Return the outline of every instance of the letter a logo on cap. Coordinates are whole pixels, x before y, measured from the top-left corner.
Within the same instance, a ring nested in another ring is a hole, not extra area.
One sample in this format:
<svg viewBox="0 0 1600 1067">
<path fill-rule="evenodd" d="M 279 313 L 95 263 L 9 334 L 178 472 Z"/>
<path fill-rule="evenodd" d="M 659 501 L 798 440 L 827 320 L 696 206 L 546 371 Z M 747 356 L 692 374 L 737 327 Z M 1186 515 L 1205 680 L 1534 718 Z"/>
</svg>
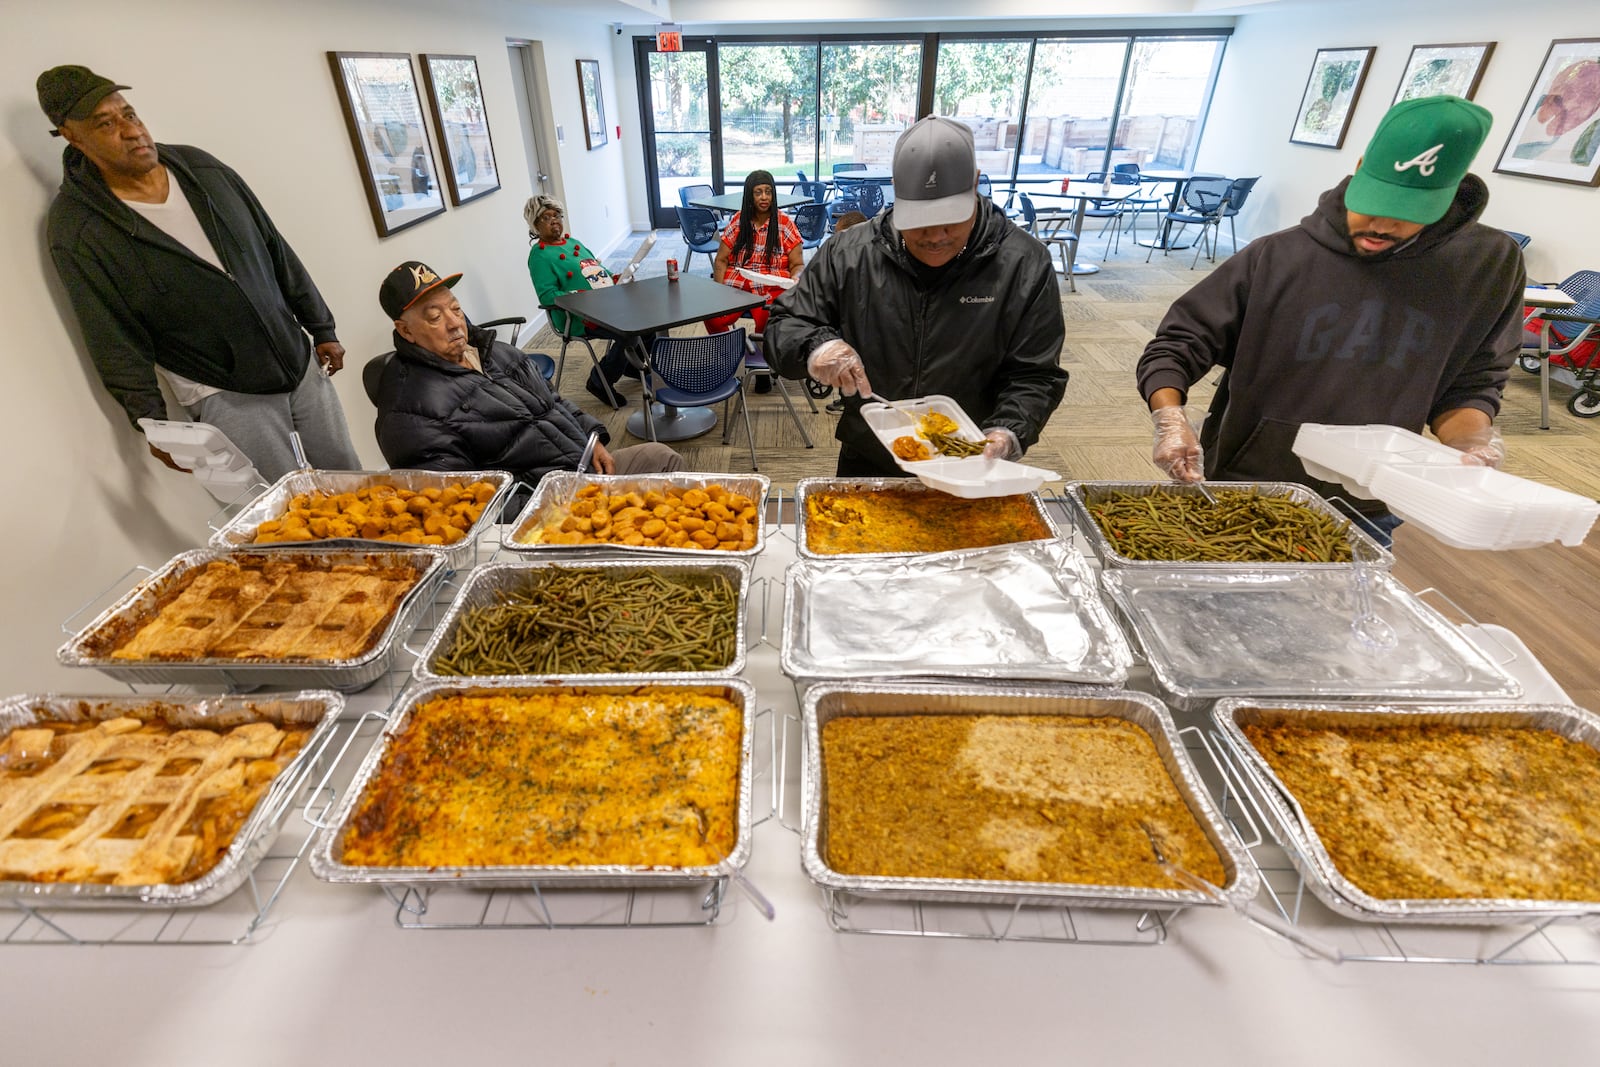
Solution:
<svg viewBox="0 0 1600 1067">
<path fill-rule="evenodd" d="M 1433 174 L 1438 155 L 1444 146 L 1442 142 L 1409 160 L 1395 163 L 1393 168 L 1397 172 L 1402 172 L 1416 166 L 1422 176 L 1429 176 Z"/>
</svg>

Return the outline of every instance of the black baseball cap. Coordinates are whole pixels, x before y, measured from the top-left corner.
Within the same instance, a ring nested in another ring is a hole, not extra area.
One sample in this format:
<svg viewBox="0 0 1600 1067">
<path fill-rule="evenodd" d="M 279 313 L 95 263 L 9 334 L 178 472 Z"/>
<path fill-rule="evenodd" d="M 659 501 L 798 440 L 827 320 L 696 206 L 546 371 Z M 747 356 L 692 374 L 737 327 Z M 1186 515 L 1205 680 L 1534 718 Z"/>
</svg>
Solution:
<svg viewBox="0 0 1600 1067">
<path fill-rule="evenodd" d="M 53 124 L 52 134 L 58 134 L 58 128 L 69 120 L 81 120 L 87 118 L 105 97 L 114 92 L 131 88 L 130 86 L 116 83 L 81 65 L 61 65 L 40 73 L 36 81 L 37 98 L 41 108 Z"/>
<path fill-rule="evenodd" d="M 427 293 L 441 286 L 448 288 L 454 287 L 463 275 L 459 273 L 447 276 L 440 276 L 427 265 L 418 261 L 406 261 L 393 269 L 380 286 L 379 301 L 382 308 L 391 320 L 398 320 L 406 310 Z"/>
</svg>

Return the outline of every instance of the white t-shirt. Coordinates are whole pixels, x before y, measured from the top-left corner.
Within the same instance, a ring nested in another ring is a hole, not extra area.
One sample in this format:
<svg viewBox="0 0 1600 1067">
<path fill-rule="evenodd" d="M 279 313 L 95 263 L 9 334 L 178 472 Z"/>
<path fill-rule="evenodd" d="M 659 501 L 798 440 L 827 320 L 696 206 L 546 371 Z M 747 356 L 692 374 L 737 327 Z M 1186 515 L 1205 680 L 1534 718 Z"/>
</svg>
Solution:
<svg viewBox="0 0 1600 1067">
<path fill-rule="evenodd" d="M 202 259 L 221 270 L 225 268 L 187 198 L 169 171 L 169 192 L 166 202 L 160 204 L 123 200 L 124 204 Z M 189 408 L 206 397 L 224 391 L 219 388 L 201 384 L 175 373 L 157 363 L 156 369 L 166 381 L 179 403 Z"/>
</svg>

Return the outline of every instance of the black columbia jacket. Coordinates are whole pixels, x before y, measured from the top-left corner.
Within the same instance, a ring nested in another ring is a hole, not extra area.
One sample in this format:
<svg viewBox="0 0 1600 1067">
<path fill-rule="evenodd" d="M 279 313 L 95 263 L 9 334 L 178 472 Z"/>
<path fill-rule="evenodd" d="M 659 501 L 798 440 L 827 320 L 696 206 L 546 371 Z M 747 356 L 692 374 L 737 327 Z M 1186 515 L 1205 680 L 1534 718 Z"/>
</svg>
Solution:
<svg viewBox="0 0 1600 1067">
<path fill-rule="evenodd" d="M 1059 291 L 1048 251 L 1035 238 L 1011 224 L 999 207 L 984 199 L 965 252 L 942 271 L 920 274 L 893 227 L 893 210 L 829 238 L 801 273 L 797 285 L 774 302 L 765 334 L 766 355 L 785 378 L 804 378 L 809 354 L 826 341 L 841 337 L 860 354 L 873 390 L 893 400 L 940 394 L 951 397 L 983 429 L 1002 427 L 1013 432 L 1024 449 L 1032 446 L 1063 396 L 1069 373 L 1058 365 L 1065 334 Z M 858 454 L 889 456 L 862 418 L 858 398 L 848 398 L 835 437 Z M 934 279 L 923 289 L 922 276 Z"/>
<path fill-rule="evenodd" d="M 1338 486 L 1310 478 L 1291 448 L 1301 423 L 1387 424 L 1418 432 L 1448 410 L 1471 407 L 1496 416 L 1512 362 L 1520 350 L 1524 269 L 1520 250 L 1505 232 L 1477 223 L 1488 201 L 1487 188 L 1477 176 L 1468 174 L 1444 218 L 1422 230 L 1414 241 L 1370 257 L 1356 254 L 1349 237 L 1343 194 L 1349 179 L 1320 196 L 1318 207 L 1297 226 L 1253 240 L 1174 302 L 1137 364 L 1138 388 L 1145 399 L 1164 386 L 1183 392 L 1215 366 L 1226 367 L 1200 434 L 1209 479 L 1301 482 L 1327 495 L 1347 495 Z"/>
<path fill-rule="evenodd" d="M 575 470 L 591 431 L 599 431 L 602 444 L 610 441 L 605 425 L 564 399 L 555 396 L 524 352 L 494 339 L 492 332 L 470 327 L 467 339 L 479 354 L 484 373 L 451 363 L 394 334 L 395 352 L 382 373 L 377 396 L 376 436 L 386 461 L 393 467 L 446 471 L 505 470 L 532 485 L 551 470 Z"/>
<path fill-rule="evenodd" d="M 240 176 L 206 152 L 189 146 L 157 145 L 158 156 L 188 200 L 227 271 L 218 271 L 113 196 L 96 166 L 71 145 L 63 153 L 64 179 L 48 215 L 48 240 L 53 261 L 73 303 L 89 352 L 107 389 L 135 423 L 139 417 L 165 418 L 167 413 L 154 370 L 155 363 L 196 382 L 233 392 L 263 394 L 291 392 L 305 374 L 312 344 L 335 340 L 335 320 L 304 267 Z"/>
</svg>

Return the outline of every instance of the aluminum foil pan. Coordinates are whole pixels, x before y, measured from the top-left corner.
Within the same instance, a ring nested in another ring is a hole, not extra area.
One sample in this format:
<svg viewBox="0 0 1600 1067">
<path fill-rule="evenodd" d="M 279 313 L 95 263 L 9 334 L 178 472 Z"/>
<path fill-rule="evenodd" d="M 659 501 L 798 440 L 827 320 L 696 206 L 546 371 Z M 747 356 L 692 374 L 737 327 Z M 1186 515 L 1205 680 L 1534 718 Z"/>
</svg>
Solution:
<svg viewBox="0 0 1600 1067">
<path fill-rule="evenodd" d="M 794 510 L 796 526 L 795 539 L 798 555 L 805 559 L 836 562 L 840 561 L 883 558 L 922 558 L 927 553 L 891 552 L 845 554 L 816 552 L 809 544 L 806 517 L 808 496 L 814 493 L 833 492 L 870 492 L 891 489 L 932 494 L 929 500 L 955 499 L 946 494 L 910 477 L 904 478 L 815 478 L 801 479 L 796 483 Z M 1062 531 L 1038 492 L 1025 494 L 1038 517 L 1051 532 L 1048 540 L 1059 539 Z"/>
<path fill-rule="evenodd" d="M 416 682 L 403 693 L 389 714 L 389 724 L 358 767 L 349 788 L 322 827 L 309 855 L 311 873 L 327 882 L 407 886 L 422 890 L 442 885 L 472 888 L 612 889 L 672 887 L 703 883 L 742 869 L 749 860 L 752 844 L 753 723 L 757 712 L 754 688 L 742 679 L 654 685 L 647 676 L 636 676 L 610 684 L 575 686 L 546 682 L 533 684 L 503 679 L 435 680 Z M 445 867 L 388 867 L 347 865 L 340 859 L 346 826 L 379 767 L 392 738 L 402 731 L 416 707 L 437 696 L 489 693 L 519 694 L 571 690 L 602 694 L 630 694 L 643 685 L 689 693 L 706 693 L 733 701 L 742 711 L 741 759 L 735 848 L 721 865 L 686 868 L 661 868 L 623 865 L 563 866 L 546 865 Z"/>
<path fill-rule="evenodd" d="M 732 662 L 714 671 L 644 672 L 628 670 L 623 665 L 611 672 L 585 674 L 539 675 L 493 675 L 525 682 L 561 681 L 575 683 L 615 680 L 621 674 L 654 682 L 703 679 L 709 676 L 738 675 L 744 671 L 748 649 L 747 634 L 750 570 L 745 561 L 722 558 L 726 553 L 703 558 L 689 559 L 681 557 L 646 561 L 610 559 L 516 561 L 483 565 L 473 570 L 415 662 L 413 673 L 418 679 L 457 678 L 462 676 L 440 674 L 434 667 L 438 659 L 454 646 L 462 615 L 469 610 L 494 605 L 500 594 L 522 588 L 533 573 L 548 568 L 601 570 L 622 578 L 639 572 L 722 575 L 737 587 L 735 647 Z"/>
<path fill-rule="evenodd" d="M 1199 496 L 1200 488 L 1191 484 L 1168 482 L 1075 481 L 1067 484 L 1065 493 L 1075 522 L 1106 567 L 1161 569 L 1183 568 L 1209 572 L 1233 572 L 1243 569 L 1254 573 L 1283 570 L 1349 570 L 1350 563 L 1227 563 L 1133 560 L 1117 552 L 1087 509 L 1088 505 L 1112 493 L 1139 496 L 1163 493 Z M 1256 490 L 1263 496 L 1285 498 L 1346 525 L 1353 556 L 1370 566 L 1387 570 L 1393 566 L 1394 556 L 1327 500 L 1306 486 L 1283 482 L 1206 482 L 1207 490 Z"/>
<path fill-rule="evenodd" d="M 232 844 L 215 867 L 198 878 L 182 884 L 118 885 L 0 881 L 0 906 L 149 908 L 200 907 L 219 902 L 239 888 L 269 851 L 291 807 L 333 733 L 345 701 L 338 693 L 309 690 L 256 697 L 222 696 L 170 699 L 130 695 L 118 696 L 18 695 L 0 700 L 0 738 L 15 729 L 46 721 L 101 721 L 128 715 L 159 717 L 176 726 L 230 726 L 259 721 L 314 724 L 314 730 L 296 757 L 282 770 L 236 833 Z"/>
<path fill-rule="evenodd" d="M 166 594 L 192 571 L 217 560 L 243 558 L 254 553 L 208 548 L 178 554 L 156 573 L 127 592 L 57 650 L 58 661 L 67 666 L 97 668 L 108 677 L 132 684 L 212 685 L 233 688 L 260 686 L 327 688 L 353 692 L 373 683 L 392 667 L 399 640 L 409 634 L 434 598 L 436 584 L 444 572 L 444 559 L 438 552 L 421 549 L 366 551 L 319 550 L 305 554 L 333 565 L 348 563 L 411 566 L 420 572 L 416 585 L 401 600 L 383 633 L 369 651 L 353 659 L 315 662 L 284 662 L 209 658 L 184 661 L 125 661 L 94 651 L 97 637 L 106 629 L 128 620 L 151 616 Z"/>
<path fill-rule="evenodd" d="M 1120 568 L 1102 571 L 1101 583 L 1130 626 L 1168 703 L 1180 710 L 1201 710 L 1212 699 L 1243 695 L 1338 699 L 1375 698 L 1406 701 L 1514 699 L 1522 687 L 1454 626 L 1383 571 L 1368 572 L 1372 610 L 1395 631 L 1397 642 L 1387 650 L 1370 649 L 1357 638 L 1351 626 L 1358 613 L 1354 569 L 1204 572 L 1193 569 Z"/>
<path fill-rule="evenodd" d="M 1171 908 L 1219 903 L 1196 890 L 1033 882 L 913 878 L 848 875 L 830 868 L 825 858 L 828 831 L 824 803 L 828 782 L 820 745 L 821 729 L 835 717 L 949 714 L 1050 715 L 1120 718 L 1148 732 L 1174 784 L 1222 860 L 1226 876 L 1221 890 L 1236 907 L 1254 898 L 1260 885 L 1258 870 L 1200 782 L 1166 710 L 1151 696 L 1130 692 L 1111 693 L 1086 687 L 1006 688 L 949 685 L 927 686 L 853 683 L 817 685 L 806 692 L 802 705 L 803 733 L 806 746 L 803 786 L 802 864 L 809 878 L 821 888 L 866 896 L 933 902 L 1012 905 L 1020 904 L 1101 907 Z"/>
<path fill-rule="evenodd" d="M 413 470 L 362 471 L 295 470 L 286 474 L 210 537 L 208 544 L 221 549 L 245 548 L 266 551 L 339 549 L 343 550 L 382 551 L 408 546 L 381 540 L 357 538 L 254 544 L 255 530 L 263 522 L 283 516 L 294 496 L 308 492 L 345 493 L 376 485 L 387 485 L 415 491 L 483 481 L 497 485 L 495 494 L 486 505 L 481 516 L 460 542 L 434 549 L 444 555 L 448 570 L 458 570 L 477 562 L 479 543 L 484 532 L 499 520 L 499 511 L 516 480 L 506 471 L 475 471 L 453 472 Z"/>
<path fill-rule="evenodd" d="M 1212 714 L 1224 739 L 1237 756 L 1272 833 L 1313 891 L 1333 912 L 1356 921 L 1443 924 L 1501 925 L 1551 917 L 1600 915 L 1600 899 L 1588 902 L 1484 898 L 1393 899 L 1373 897 L 1340 873 L 1298 801 L 1243 732 L 1245 725 L 1290 723 L 1309 727 L 1437 724 L 1450 726 L 1505 727 L 1548 730 L 1594 749 L 1600 749 L 1600 716 L 1570 705 L 1501 704 L 1469 706 L 1427 706 L 1363 705 L 1230 699 L 1217 702 Z"/>
<path fill-rule="evenodd" d="M 680 471 L 668 474 L 648 475 L 604 475 L 551 472 L 540 480 L 530 501 L 515 521 L 509 535 L 502 539 L 502 548 L 512 553 L 554 553 L 564 555 L 610 555 L 619 553 L 655 556 L 670 555 L 702 557 L 752 557 L 764 549 L 766 536 L 766 505 L 771 480 L 765 476 Z M 611 544 L 577 545 L 558 545 L 522 542 L 521 538 L 570 506 L 580 490 L 592 484 L 601 485 L 611 495 L 658 490 L 665 486 L 702 489 L 718 483 L 730 492 L 746 496 L 756 503 L 759 518 L 756 541 L 752 548 L 734 551 L 714 551 Z"/>
<path fill-rule="evenodd" d="M 786 570 L 781 666 L 786 675 L 801 682 L 822 679 L 957 676 L 964 679 L 1029 679 L 1121 686 L 1133 661 L 1131 650 L 1099 597 L 1088 566 L 1076 549 L 1060 541 L 1036 541 L 998 548 L 894 558 L 834 557 L 833 562 L 797 561 Z"/>
</svg>

